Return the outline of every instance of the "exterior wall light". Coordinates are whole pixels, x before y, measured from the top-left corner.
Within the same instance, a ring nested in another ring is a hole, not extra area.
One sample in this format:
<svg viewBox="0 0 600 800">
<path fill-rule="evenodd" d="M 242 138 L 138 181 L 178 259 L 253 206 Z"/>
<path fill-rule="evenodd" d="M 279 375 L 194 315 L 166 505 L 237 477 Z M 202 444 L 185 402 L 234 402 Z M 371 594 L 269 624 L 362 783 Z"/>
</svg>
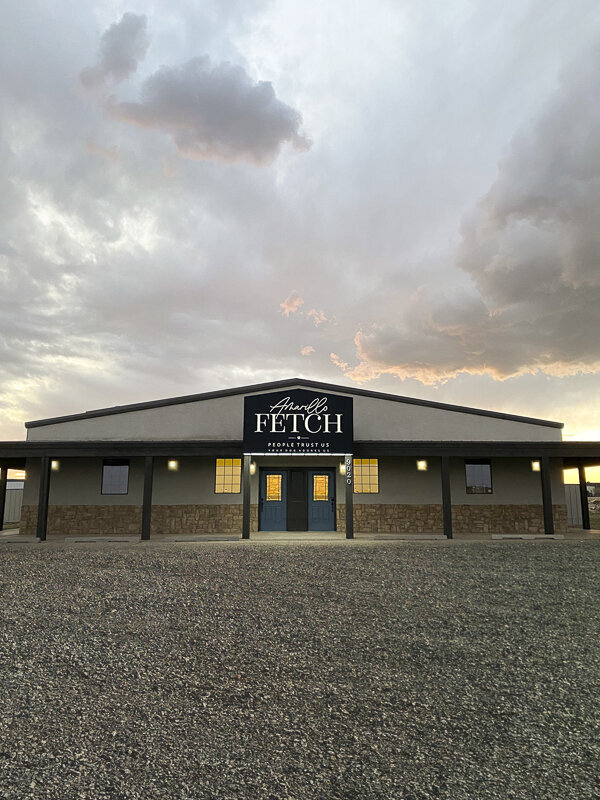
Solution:
<svg viewBox="0 0 600 800">
<path fill-rule="evenodd" d="M 168 460 L 167 467 L 168 465 L 168 470 L 173 471 L 178 471 L 179 467 L 179 463 L 178 460 Z"/>
<path fill-rule="evenodd" d="M 251 461 L 250 466 L 250 474 L 253 475 L 256 473 L 256 463 L 255 461 Z"/>
<path fill-rule="evenodd" d="M 339 471 L 340 475 L 344 476 L 346 473 L 346 466 L 344 461 L 341 461 L 339 465 Z"/>
<path fill-rule="evenodd" d="M 536 472 L 540 472 L 541 467 L 540 466 L 540 461 L 538 460 L 535 460 L 531 461 L 531 467 L 532 471 Z"/>
<path fill-rule="evenodd" d="M 422 460 L 417 460 L 417 470 L 420 471 L 427 471 L 428 467 L 428 463 L 427 460 L 421 459 Z"/>
<path fill-rule="evenodd" d="M 60 467 L 60 462 L 57 460 L 52 460 L 51 463 L 51 470 L 54 471 L 59 471 Z"/>
</svg>

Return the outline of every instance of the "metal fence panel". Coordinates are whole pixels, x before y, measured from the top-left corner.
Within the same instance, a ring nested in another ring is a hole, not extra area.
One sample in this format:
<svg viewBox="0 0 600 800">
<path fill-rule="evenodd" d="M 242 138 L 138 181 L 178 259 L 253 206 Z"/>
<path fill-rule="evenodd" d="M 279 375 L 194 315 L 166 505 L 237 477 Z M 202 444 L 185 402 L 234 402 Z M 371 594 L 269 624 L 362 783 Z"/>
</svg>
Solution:
<svg viewBox="0 0 600 800">
<path fill-rule="evenodd" d="M 582 517 L 580 491 L 578 484 L 569 484 L 565 486 L 568 521 L 568 525 L 582 527 L 583 523 Z"/>
</svg>

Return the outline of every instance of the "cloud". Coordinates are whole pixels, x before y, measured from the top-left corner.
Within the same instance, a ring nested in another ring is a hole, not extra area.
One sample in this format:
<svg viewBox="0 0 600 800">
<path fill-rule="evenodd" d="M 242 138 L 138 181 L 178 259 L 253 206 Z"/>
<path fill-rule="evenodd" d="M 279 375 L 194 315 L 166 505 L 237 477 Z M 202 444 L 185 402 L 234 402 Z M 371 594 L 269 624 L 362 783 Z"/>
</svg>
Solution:
<svg viewBox="0 0 600 800">
<path fill-rule="evenodd" d="M 358 364 L 343 371 L 354 380 L 368 380 L 383 374 L 417 378 L 428 384 L 444 381 L 463 373 L 487 373 L 498 379 L 538 372 L 559 376 L 600 370 L 600 284 L 600 227 L 597 220 L 600 192 L 600 44 L 563 70 L 557 91 L 526 126 L 516 134 L 498 168 L 498 175 L 484 197 L 463 220 L 461 231 L 462 240 L 455 253 L 455 266 L 470 279 L 471 289 L 461 289 L 448 299 L 431 286 L 416 294 L 401 323 L 377 321 L 360 329 L 355 336 Z"/>
<path fill-rule="evenodd" d="M 114 146 L 108 147 L 101 146 L 89 137 L 86 143 L 86 149 L 90 154 L 99 155 L 109 160 L 116 161 L 119 157 L 119 152 L 118 147 Z"/>
<path fill-rule="evenodd" d="M 288 142 L 298 149 L 305 150 L 311 145 L 300 132 L 301 115 L 276 97 L 272 84 L 266 81 L 253 82 L 243 68 L 226 62 L 212 66 L 208 56 L 201 56 L 175 67 L 164 66 L 144 81 L 141 102 L 113 102 L 107 107 L 111 116 L 122 121 L 160 130 L 171 135 L 180 153 L 188 158 L 216 160 L 226 162 L 246 161 L 260 165 L 272 161 L 278 154 L 283 143 Z"/>
<path fill-rule="evenodd" d="M 308 345 L 301 348 L 300 352 L 302 356 L 308 356 L 313 353 L 315 352 L 315 348 L 312 346 Z"/>
<path fill-rule="evenodd" d="M 331 351 L 330 356 L 331 362 L 341 369 L 341 370 L 345 372 L 348 370 L 349 366 L 348 362 L 347 362 L 342 359 L 335 353 Z"/>
<path fill-rule="evenodd" d="M 304 301 L 297 291 L 293 290 L 284 301 L 280 303 L 280 307 L 283 309 L 282 313 L 287 317 L 297 312 L 300 307 L 304 304 Z"/>
<path fill-rule="evenodd" d="M 307 317 L 311 318 L 315 326 L 317 327 L 329 320 L 328 319 L 323 310 L 317 310 L 316 308 L 312 308 L 305 313 Z"/>
<path fill-rule="evenodd" d="M 401 393 L 508 410 L 566 420 L 565 409 L 581 399 L 598 397 L 600 372 L 562 380 L 537 374 L 499 383 L 492 378 L 546 357 L 557 371 L 556 350 L 563 342 L 566 368 L 594 363 L 580 352 L 594 347 L 594 261 L 586 276 L 581 255 L 572 256 L 565 287 L 580 285 L 581 295 L 563 294 L 564 334 L 555 335 L 561 306 L 543 304 L 550 285 L 549 263 L 561 274 L 565 232 L 580 218 L 573 192 L 579 183 L 582 213 L 597 208 L 590 182 L 594 167 L 594 94 L 585 105 L 574 92 L 574 106 L 552 125 L 580 127 L 562 142 L 585 161 L 565 171 L 565 217 L 550 205 L 547 225 L 528 210 L 563 154 L 548 157 L 536 131 L 557 84 L 557 71 L 597 35 L 585 14 L 573 14 L 573 4 L 509 1 L 494 18 L 464 1 L 432 17 L 423 3 L 411 0 L 391 12 L 386 2 L 280 4 L 244 0 L 124 5 L 114 17 L 115 2 L 38 4 L 25 20 L 22 1 L 6 0 L 0 34 L 0 283 L 3 438 L 23 437 L 22 419 L 305 374 L 334 383 L 341 374 L 330 353 L 358 380 L 372 379 L 381 391 L 398 391 L 398 376 L 411 375 Z M 217 159 L 181 159 L 162 116 L 148 132 L 106 113 L 107 97 L 144 106 L 148 100 L 139 87 L 165 63 L 171 76 L 201 53 L 210 54 L 206 81 L 211 83 L 216 64 L 242 64 L 251 90 L 259 78 L 271 81 L 277 97 L 301 112 L 315 142 L 306 158 L 284 142 L 278 159 L 264 169 L 222 168 Z M 146 54 L 119 28 L 129 65 L 120 69 L 98 32 L 98 20 L 119 21 L 125 8 L 147 16 L 153 44 Z M 537 264 L 535 305 L 528 271 L 513 269 L 510 282 L 497 271 L 505 253 Z M 84 65 L 97 68 L 101 81 L 92 92 L 72 91 Z M 286 314 L 280 305 L 292 286 L 307 302 Z M 496 185 L 498 153 L 504 153 L 493 198 L 477 203 Z M 312 310 L 327 309 L 328 321 L 316 326 Z M 594 59 L 586 82 L 597 85 Z M 347 54 L 371 52 L 374 58 L 349 58 Z M 316 349 L 308 358 L 300 350 L 308 343 Z M 455 252 L 462 218 L 462 248 Z M 418 380 L 438 384 L 426 391 Z"/>
<path fill-rule="evenodd" d="M 140 61 L 144 59 L 148 48 L 149 42 L 146 30 L 146 17 L 130 13 L 125 13 L 119 22 L 112 25 L 103 33 L 100 44 L 98 64 L 82 71 L 80 77 L 83 84 L 88 88 L 93 88 L 99 86 L 108 81 L 115 83 L 125 80 L 135 72 Z"/>
</svg>

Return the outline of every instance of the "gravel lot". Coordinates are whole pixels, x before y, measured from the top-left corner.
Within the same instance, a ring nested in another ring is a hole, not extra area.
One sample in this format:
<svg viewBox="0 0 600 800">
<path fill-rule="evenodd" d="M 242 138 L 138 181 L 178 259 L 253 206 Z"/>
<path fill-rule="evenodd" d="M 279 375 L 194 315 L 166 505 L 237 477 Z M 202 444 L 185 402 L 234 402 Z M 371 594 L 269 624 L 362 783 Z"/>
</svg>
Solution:
<svg viewBox="0 0 600 800">
<path fill-rule="evenodd" d="M 579 800 L 600 797 L 600 613 L 599 584 L 600 541 L 582 542 L 434 542 L 337 545 L 201 544 L 137 545 L 3 545 L 0 550 L 2 601 L 0 609 L 0 795 L 4 800 L 88 798 L 92 800 L 208 798 L 416 800 L 421 798 Z"/>
</svg>

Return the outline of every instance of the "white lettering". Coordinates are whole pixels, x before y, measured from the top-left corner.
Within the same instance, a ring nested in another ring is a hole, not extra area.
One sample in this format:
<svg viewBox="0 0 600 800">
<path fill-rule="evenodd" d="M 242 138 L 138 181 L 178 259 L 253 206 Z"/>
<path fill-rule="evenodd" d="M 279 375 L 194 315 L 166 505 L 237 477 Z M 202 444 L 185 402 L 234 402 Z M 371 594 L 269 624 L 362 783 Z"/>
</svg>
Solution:
<svg viewBox="0 0 600 800">
<path fill-rule="evenodd" d="M 281 433 L 285 432 L 285 419 L 280 417 L 276 414 L 271 414 L 271 433 Z"/>
<path fill-rule="evenodd" d="M 296 413 L 286 414 L 286 418 L 290 418 L 291 417 L 293 421 L 293 425 L 291 429 L 292 434 L 293 433 L 298 433 L 298 419 L 302 419 L 302 414 Z"/>
<path fill-rule="evenodd" d="M 319 414 L 327 411 L 327 397 L 315 398 L 308 403 L 298 405 L 293 403 L 289 396 L 283 398 L 270 407 L 270 412 L 279 415 L 288 412 L 303 412 L 306 414 Z"/>
<path fill-rule="evenodd" d="M 338 428 L 333 433 L 342 434 L 342 414 L 339 413 L 335 415 L 336 419 L 336 423 L 332 423 Z M 325 424 L 323 432 L 325 433 L 329 433 L 331 432 L 329 428 L 331 415 L 329 414 L 324 414 Z"/>
<path fill-rule="evenodd" d="M 256 416 L 256 427 L 255 432 L 258 433 L 262 432 L 263 429 L 267 422 L 269 415 L 265 413 L 258 413 L 254 416 Z M 260 419 L 264 417 L 264 420 Z"/>
<path fill-rule="evenodd" d="M 312 417 L 316 417 L 319 421 L 321 418 L 321 416 L 317 414 L 310 414 L 305 417 L 304 424 L 307 432 L 314 434 L 321 432 L 322 425 L 321 427 L 320 423 L 318 428 L 314 430 L 310 427 L 309 422 Z"/>
</svg>

